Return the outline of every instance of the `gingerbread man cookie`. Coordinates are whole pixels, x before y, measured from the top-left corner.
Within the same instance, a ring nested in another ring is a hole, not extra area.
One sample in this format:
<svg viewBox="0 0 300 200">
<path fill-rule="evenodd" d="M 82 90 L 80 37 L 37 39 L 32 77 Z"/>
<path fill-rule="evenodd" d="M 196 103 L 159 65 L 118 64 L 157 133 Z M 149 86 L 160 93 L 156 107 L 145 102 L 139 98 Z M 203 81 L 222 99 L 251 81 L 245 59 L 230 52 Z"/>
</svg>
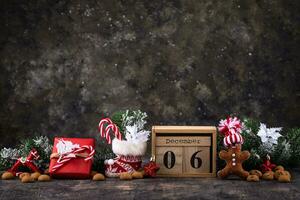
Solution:
<svg viewBox="0 0 300 200">
<path fill-rule="evenodd" d="M 228 175 L 233 174 L 245 179 L 249 176 L 249 172 L 245 171 L 242 166 L 242 163 L 250 157 L 250 153 L 247 151 L 241 151 L 241 146 L 243 143 L 243 138 L 241 134 L 240 134 L 242 130 L 241 129 L 242 126 L 240 120 L 237 118 L 228 117 L 227 119 L 223 120 L 220 121 L 219 128 L 220 133 L 224 135 L 223 143 L 227 150 L 224 150 L 220 151 L 219 155 L 220 159 L 225 160 L 226 164 L 225 168 L 221 170 L 217 173 L 218 177 L 222 178 L 226 178 Z"/>
<path fill-rule="evenodd" d="M 220 151 L 219 156 L 221 159 L 226 161 L 226 165 L 225 168 L 219 171 L 218 171 L 217 175 L 221 178 L 225 178 L 231 174 L 234 174 L 244 179 L 248 178 L 249 172 L 245 171 L 242 166 L 242 162 L 246 160 L 250 157 L 250 153 L 247 151 L 241 151 L 241 146 L 242 145 L 238 144 L 234 146 L 232 146 L 226 151 L 224 150 Z"/>
</svg>

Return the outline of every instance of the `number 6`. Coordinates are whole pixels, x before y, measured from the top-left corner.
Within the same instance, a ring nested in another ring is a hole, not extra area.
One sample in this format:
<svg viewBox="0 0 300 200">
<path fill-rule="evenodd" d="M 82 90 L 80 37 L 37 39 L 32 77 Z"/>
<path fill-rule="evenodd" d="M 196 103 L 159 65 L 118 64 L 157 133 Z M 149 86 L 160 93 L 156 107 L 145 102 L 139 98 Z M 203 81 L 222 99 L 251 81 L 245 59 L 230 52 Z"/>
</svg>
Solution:
<svg viewBox="0 0 300 200">
<path fill-rule="evenodd" d="M 202 159 L 200 157 L 196 157 L 197 153 L 201 152 L 202 151 L 198 151 L 194 153 L 191 158 L 190 163 L 193 168 L 197 168 L 196 169 L 201 167 L 202 163 Z"/>
</svg>

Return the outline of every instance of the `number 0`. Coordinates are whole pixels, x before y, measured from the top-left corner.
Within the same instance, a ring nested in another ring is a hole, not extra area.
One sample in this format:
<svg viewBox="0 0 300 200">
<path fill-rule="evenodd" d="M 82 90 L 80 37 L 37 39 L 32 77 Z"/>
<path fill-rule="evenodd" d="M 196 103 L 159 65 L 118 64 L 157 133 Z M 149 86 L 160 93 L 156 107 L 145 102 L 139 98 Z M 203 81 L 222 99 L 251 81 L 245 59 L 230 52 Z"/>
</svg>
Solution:
<svg viewBox="0 0 300 200">
<path fill-rule="evenodd" d="M 196 157 L 197 153 L 201 152 L 202 151 L 198 151 L 194 153 L 191 158 L 190 163 L 193 168 L 197 168 L 196 169 L 201 167 L 202 163 L 202 159 L 200 157 Z"/>
<path fill-rule="evenodd" d="M 175 154 L 171 151 L 167 151 L 164 155 L 163 161 L 166 168 L 170 169 L 174 167 L 176 159 L 175 158 Z"/>
</svg>

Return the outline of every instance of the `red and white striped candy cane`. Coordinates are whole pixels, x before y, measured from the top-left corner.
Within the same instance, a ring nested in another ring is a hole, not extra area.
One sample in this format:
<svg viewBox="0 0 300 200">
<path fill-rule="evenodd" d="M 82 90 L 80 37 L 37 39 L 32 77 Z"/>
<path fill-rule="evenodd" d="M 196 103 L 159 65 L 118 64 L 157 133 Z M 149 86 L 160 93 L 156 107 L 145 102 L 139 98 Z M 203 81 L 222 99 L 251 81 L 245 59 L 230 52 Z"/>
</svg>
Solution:
<svg viewBox="0 0 300 200">
<path fill-rule="evenodd" d="M 107 124 L 112 124 L 113 123 L 111 119 L 107 118 L 103 118 L 105 119 L 100 120 L 98 127 L 98 129 L 101 135 L 101 137 L 105 137 L 105 130 L 104 125 Z"/>
<path fill-rule="evenodd" d="M 108 143 L 109 144 L 111 144 L 111 140 L 110 133 L 112 131 L 117 139 L 121 140 L 122 138 L 121 139 L 121 134 L 118 128 L 115 124 L 110 124 L 106 127 L 105 132 L 105 136 Z"/>
<path fill-rule="evenodd" d="M 87 161 L 92 159 L 95 153 L 95 149 L 91 146 L 89 145 L 83 145 L 82 147 L 74 151 L 76 152 L 73 153 L 81 153 L 79 152 L 86 150 L 84 149 L 88 149 L 90 153 L 89 154 L 84 160 Z"/>
<path fill-rule="evenodd" d="M 95 154 L 95 151 L 93 147 L 89 145 L 83 145 L 82 147 L 78 148 L 74 148 L 71 152 L 60 155 L 60 156 L 56 163 L 52 168 L 52 172 L 56 171 L 58 169 L 64 165 L 69 161 L 72 159 L 76 158 L 76 154 L 81 153 L 86 150 L 89 150 L 90 153 L 89 154 L 84 160 L 87 161 L 92 159 L 94 154 Z"/>
<path fill-rule="evenodd" d="M 105 137 L 107 141 L 108 144 L 111 144 L 112 140 L 111 139 L 110 133 L 113 132 L 116 138 L 120 140 L 122 140 L 122 136 L 120 132 L 118 127 L 113 123 L 111 119 L 107 118 L 103 118 L 99 123 L 99 125 L 98 127 L 101 137 Z M 105 124 L 108 124 L 105 129 L 104 126 Z"/>
</svg>

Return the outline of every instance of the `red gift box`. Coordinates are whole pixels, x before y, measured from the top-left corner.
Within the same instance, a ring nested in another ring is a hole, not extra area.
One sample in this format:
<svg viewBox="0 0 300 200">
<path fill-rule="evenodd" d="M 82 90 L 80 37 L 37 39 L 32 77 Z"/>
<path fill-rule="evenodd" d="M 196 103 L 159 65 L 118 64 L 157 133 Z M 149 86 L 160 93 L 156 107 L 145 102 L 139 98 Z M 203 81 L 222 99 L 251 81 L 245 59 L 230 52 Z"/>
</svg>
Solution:
<svg viewBox="0 0 300 200">
<path fill-rule="evenodd" d="M 51 159 L 49 169 L 50 176 L 57 178 L 63 178 L 80 179 L 89 178 L 90 176 L 94 153 L 95 141 L 93 138 L 55 138 L 54 141 L 53 150 L 51 155 Z"/>
</svg>

